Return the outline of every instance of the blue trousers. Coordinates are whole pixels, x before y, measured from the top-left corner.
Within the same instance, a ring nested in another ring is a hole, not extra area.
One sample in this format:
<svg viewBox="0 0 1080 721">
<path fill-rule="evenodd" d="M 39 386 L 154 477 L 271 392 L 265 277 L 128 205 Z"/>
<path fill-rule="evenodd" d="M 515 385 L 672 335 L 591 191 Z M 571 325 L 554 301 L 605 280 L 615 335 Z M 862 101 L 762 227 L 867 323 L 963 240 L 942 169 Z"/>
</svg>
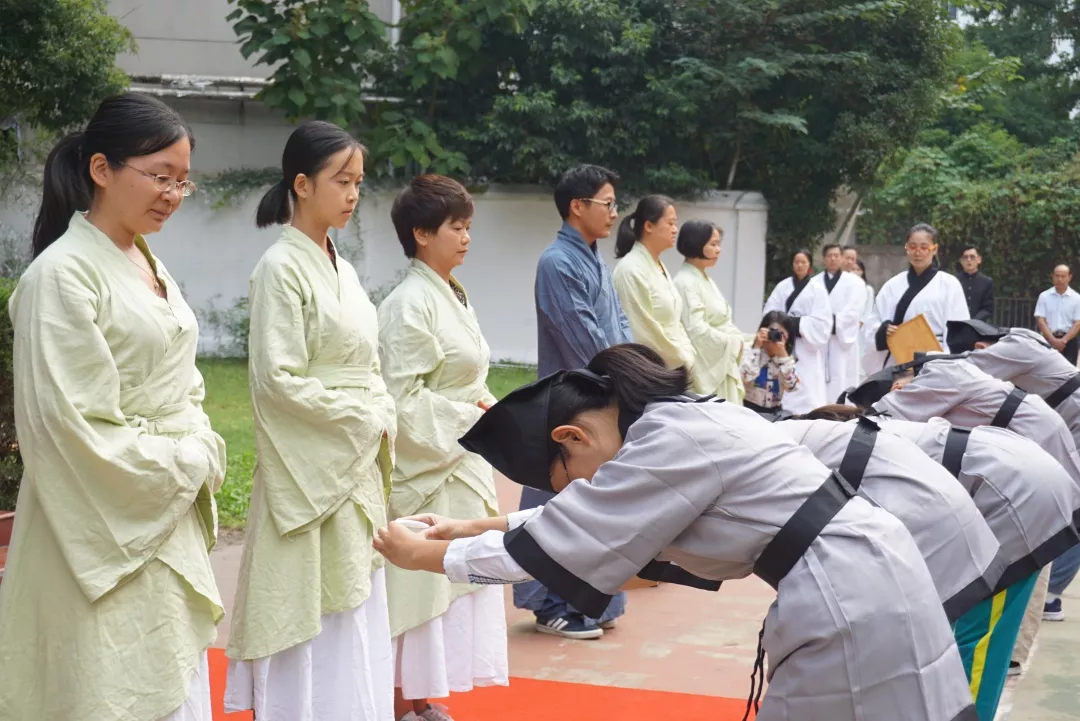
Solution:
<svg viewBox="0 0 1080 721">
<path fill-rule="evenodd" d="M 1034 590 L 1038 574 L 1034 574 L 980 603 L 962 616 L 952 625 L 980 721 L 993 721 L 1007 677 L 1008 668 L 1026 608 Z"/>
<path fill-rule="evenodd" d="M 528 581 L 513 585 L 514 607 L 533 611 L 538 619 L 544 620 L 572 613 L 580 613 L 571 604 L 536 581 Z M 593 624 L 614 620 L 625 613 L 626 603 L 626 593 L 620 592 L 615 595 L 602 616 L 598 619 L 587 618 Z M 552 498 L 553 494 L 527 487 L 523 489 L 519 510 L 525 510 L 543 505 Z"/>
<path fill-rule="evenodd" d="M 1080 545 L 1076 545 L 1059 556 L 1052 564 L 1048 592 L 1052 594 L 1060 596 L 1073 580 L 1080 568 Z"/>
</svg>

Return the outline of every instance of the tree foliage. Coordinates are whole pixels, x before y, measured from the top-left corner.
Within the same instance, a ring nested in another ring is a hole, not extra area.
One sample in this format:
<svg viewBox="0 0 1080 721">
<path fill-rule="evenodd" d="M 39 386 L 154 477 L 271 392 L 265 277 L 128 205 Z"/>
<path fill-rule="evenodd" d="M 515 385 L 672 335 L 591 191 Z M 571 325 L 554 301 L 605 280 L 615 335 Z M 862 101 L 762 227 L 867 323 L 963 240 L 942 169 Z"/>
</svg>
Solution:
<svg viewBox="0 0 1080 721">
<path fill-rule="evenodd" d="M 134 48 L 130 32 L 108 14 L 106 0 L 0 0 L 0 120 L 15 118 L 29 125 L 50 130 L 63 130 L 90 117 L 102 99 L 123 90 L 127 84 L 127 76 L 115 66 L 116 55 Z"/>
<path fill-rule="evenodd" d="M 396 174 L 429 170 L 453 174 L 471 181 L 549 183 L 574 162 L 596 162 L 616 168 L 623 177 L 622 195 L 653 191 L 689 198 L 712 189 L 738 188 L 763 191 L 771 204 L 770 227 L 774 254 L 784 256 L 833 227 L 831 200 L 841 186 L 869 187 L 888 154 L 913 141 L 926 119 L 924 108 L 941 94 L 950 55 L 959 40 L 939 0 L 730 0 L 416 0 L 404 2 L 401 25 L 391 29 L 372 16 L 363 0 L 230 0 L 237 7 L 231 16 L 245 53 L 274 66 L 273 83 L 261 99 L 294 117 L 321 116 L 356 130 L 373 148 L 375 173 Z"/>
</svg>

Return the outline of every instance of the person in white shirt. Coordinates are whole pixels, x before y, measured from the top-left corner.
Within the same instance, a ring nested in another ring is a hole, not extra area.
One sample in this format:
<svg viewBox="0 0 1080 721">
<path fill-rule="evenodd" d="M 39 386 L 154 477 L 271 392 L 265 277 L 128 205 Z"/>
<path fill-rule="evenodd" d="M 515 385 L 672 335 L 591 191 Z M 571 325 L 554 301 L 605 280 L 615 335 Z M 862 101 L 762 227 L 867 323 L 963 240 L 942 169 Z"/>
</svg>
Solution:
<svg viewBox="0 0 1080 721">
<path fill-rule="evenodd" d="M 951 320 L 967 320 L 970 316 L 963 288 L 954 275 L 937 270 L 933 262 L 937 252 L 937 231 L 930 225 L 918 224 L 909 231 L 905 246 L 910 268 L 887 281 L 878 292 L 874 309 L 862 328 L 864 346 L 863 367 L 868 375 L 897 363 L 889 351 L 887 341 L 901 324 L 923 314 L 942 348 L 945 347 L 946 323 Z"/>
<path fill-rule="evenodd" d="M 1071 288 L 1072 274 L 1069 266 L 1062 264 L 1055 267 L 1052 275 L 1054 286 L 1040 294 L 1035 311 L 1038 329 L 1055 350 L 1061 353 L 1075 366 L 1080 346 L 1076 338 L 1080 332 L 1080 294 Z"/>
<path fill-rule="evenodd" d="M 855 385 L 858 381 L 859 356 L 856 342 L 859 335 L 864 307 L 866 302 L 866 285 L 855 273 L 844 272 L 840 245 L 829 244 L 824 246 L 822 253 L 826 269 L 814 277 L 813 282 L 826 291 L 832 313 L 832 329 L 826 348 L 825 369 L 825 384 L 826 396 L 829 402 L 834 402 L 844 390 Z"/>
</svg>

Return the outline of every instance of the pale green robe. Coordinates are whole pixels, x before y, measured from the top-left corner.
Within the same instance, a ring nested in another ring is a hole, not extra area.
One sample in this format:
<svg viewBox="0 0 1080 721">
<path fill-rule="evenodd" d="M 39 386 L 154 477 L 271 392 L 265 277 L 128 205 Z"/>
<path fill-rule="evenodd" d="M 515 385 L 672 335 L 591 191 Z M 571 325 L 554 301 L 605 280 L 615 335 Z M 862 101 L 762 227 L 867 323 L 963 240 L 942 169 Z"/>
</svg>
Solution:
<svg viewBox="0 0 1080 721">
<path fill-rule="evenodd" d="M 695 359 L 692 368 L 693 384 L 699 393 L 712 394 L 731 402 L 742 403 L 745 391 L 740 371 L 741 352 L 744 342 L 743 335 L 732 321 L 730 308 L 716 284 L 706 273 L 687 262 L 676 273 L 674 282 L 682 301 L 682 323 L 692 343 Z"/>
<path fill-rule="evenodd" d="M 385 526 L 393 441 L 396 431 L 394 404 L 381 377 L 377 349 L 377 315 L 352 266 L 338 255 L 336 271 L 329 257 L 305 234 L 289 226 L 256 266 L 250 282 L 249 378 L 254 415 L 257 463 L 227 655 L 233 659 L 251 660 L 266 657 L 314 638 L 321 631 L 321 616 L 358 608 L 370 595 L 372 573 L 383 565 L 372 549 L 373 527 Z"/>
<path fill-rule="evenodd" d="M 178 286 L 139 237 L 136 242 L 167 290 L 167 301 L 146 286 L 137 267 L 100 231 L 76 213 L 67 232 L 30 265 L 9 303 L 15 331 L 15 418 L 24 466 L 11 552 L 0 594 L 0 718 L 24 721 L 157 721 L 177 709 L 188 696 L 190 682 L 224 615 L 208 556 L 217 532 L 213 494 L 223 480 L 226 448 L 201 409 L 204 389 L 195 361 L 199 327 Z"/>
<path fill-rule="evenodd" d="M 635 243 L 632 249 L 618 261 L 613 272 L 613 280 L 622 308 L 628 319 L 634 341 L 654 349 L 670 368 L 682 366 L 693 367 L 694 349 L 681 321 L 682 301 L 665 267 L 640 243 Z"/>
<path fill-rule="evenodd" d="M 462 304 L 449 284 L 424 263 L 415 259 L 404 279 L 379 306 L 379 348 L 385 381 L 397 404 L 399 430 L 390 506 L 392 519 L 425 511 L 463 520 L 499 515 L 492 467 L 479 456 L 465 451 L 458 441 L 484 413 L 477 402 L 495 403 L 486 385 L 490 354 L 473 309 Z M 387 584 L 392 636 L 396 636 L 445 613 L 453 599 L 482 588 L 471 584 L 451 584 L 446 576 L 387 567 Z"/>
</svg>

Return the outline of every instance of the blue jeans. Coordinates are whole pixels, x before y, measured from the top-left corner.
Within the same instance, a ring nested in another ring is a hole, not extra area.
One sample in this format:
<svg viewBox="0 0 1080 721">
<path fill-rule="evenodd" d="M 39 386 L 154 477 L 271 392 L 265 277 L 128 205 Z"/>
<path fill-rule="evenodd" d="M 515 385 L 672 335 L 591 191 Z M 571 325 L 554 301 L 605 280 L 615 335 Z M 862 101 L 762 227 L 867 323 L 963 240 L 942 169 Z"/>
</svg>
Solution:
<svg viewBox="0 0 1080 721">
<path fill-rule="evenodd" d="M 536 580 L 513 585 L 514 607 L 533 611 L 538 620 L 546 620 L 571 613 L 581 613 L 567 601 L 549 590 Z M 620 592 L 615 595 L 605 611 L 599 619 L 585 618 L 593 624 L 614 620 L 625 613 L 626 603 L 626 592 Z M 544 505 L 554 494 L 527 487 L 523 489 L 519 510 L 524 510 Z"/>
<path fill-rule="evenodd" d="M 1080 545 L 1076 545 L 1062 554 L 1052 563 L 1048 592 L 1055 595 L 1060 596 L 1070 584 L 1080 569 Z"/>
</svg>

